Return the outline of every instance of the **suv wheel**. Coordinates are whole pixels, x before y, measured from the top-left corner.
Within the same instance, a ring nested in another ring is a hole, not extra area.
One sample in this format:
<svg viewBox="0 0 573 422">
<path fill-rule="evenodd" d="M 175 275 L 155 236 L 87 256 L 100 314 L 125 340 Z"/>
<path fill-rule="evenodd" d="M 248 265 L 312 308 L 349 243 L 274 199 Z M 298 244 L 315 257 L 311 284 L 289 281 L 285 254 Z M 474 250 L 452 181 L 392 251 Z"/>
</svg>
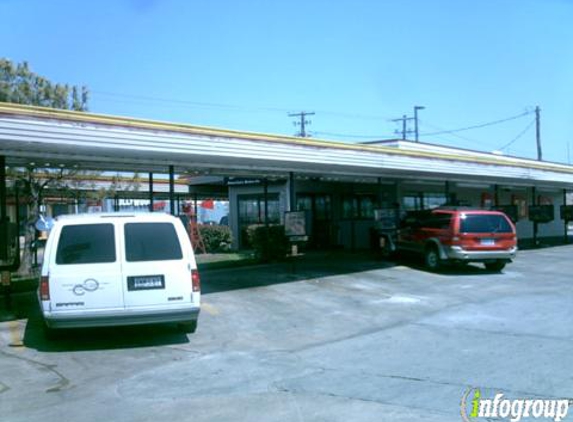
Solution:
<svg viewBox="0 0 573 422">
<path fill-rule="evenodd" d="M 441 260 L 437 249 L 435 246 L 431 246 L 426 249 L 425 256 L 425 264 L 428 269 L 432 271 L 436 271 L 440 268 L 441 264 Z"/>
<path fill-rule="evenodd" d="M 484 263 L 486 269 L 490 271 L 493 271 L 498 272 L 502 271 L 506 264 L 505 262 L 501 261 L 496 261 L 494 262 Z"/>
</svg>

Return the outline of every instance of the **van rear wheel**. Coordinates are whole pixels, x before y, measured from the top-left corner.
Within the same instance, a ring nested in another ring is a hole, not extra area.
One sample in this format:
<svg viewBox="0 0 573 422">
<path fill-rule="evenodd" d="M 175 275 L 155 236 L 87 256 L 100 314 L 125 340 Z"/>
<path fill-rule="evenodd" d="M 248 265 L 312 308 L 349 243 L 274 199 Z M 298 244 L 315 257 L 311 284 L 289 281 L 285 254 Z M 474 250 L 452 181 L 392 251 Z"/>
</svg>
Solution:
<svg viewBox="0 0 573 422">
<path fill-rule="evenodd" d="M 180 331 L 184 333 L 191 334 L 195 332 L 197 328 L 197 321 L 185 321 L 187 322 L 182 322 L 178 324 L 178 327 Z"/>
</svg>

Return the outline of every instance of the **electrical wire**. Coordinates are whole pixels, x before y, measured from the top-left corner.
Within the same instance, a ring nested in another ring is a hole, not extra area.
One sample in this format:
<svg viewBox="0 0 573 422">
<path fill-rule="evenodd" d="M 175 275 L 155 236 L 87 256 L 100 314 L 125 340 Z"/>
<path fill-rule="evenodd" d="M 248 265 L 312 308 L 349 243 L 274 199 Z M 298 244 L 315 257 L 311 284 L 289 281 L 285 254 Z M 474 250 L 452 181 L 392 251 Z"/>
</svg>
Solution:
<svg viewBox="0 0 573 422">
<path fill-rule="evenodd" d="M 118 98 L 125 100 L 149 102 L 159 102 L 182 106 L 197 108 L 214 108 L 239 111 L 250 112 L 256 111 L 261 112 L 288 113 L 292 112 L 294 108 L 266 107 L 249 107 L 238 105 L 220 103 L 202 102 L 146 96 L 116 93 L 96 90 L 90 93 L 97 97 Z M 317 114 L 354 119 L 379 120 L 385 119 L 379 115 L 370 115 L 354 113 L 350 113 L 328 110 L 314 110 Z"/>
<path fill-rule="evenodd" d="M 500 150 L 504 150 L 506 149 L 518 140 L 535 124 L 536 120 L 534 119 L 514 138 L 509 142 L 498 149 Z"/>
<path fill-rule="evenodd" d="M 444 134 L 448 133 L 451 134 L 458 132 L 476 129 L 503 123 L 509 121 L 514 120 L 533 113 L 532 111 L 527 111 L 520 114 L 506 118 L 489 122 L 460 128 L 451 130 L 445 130 L 437 132 L 421 133 L 420 135 L 426 136 L 430 136 Z"/>
</svg>

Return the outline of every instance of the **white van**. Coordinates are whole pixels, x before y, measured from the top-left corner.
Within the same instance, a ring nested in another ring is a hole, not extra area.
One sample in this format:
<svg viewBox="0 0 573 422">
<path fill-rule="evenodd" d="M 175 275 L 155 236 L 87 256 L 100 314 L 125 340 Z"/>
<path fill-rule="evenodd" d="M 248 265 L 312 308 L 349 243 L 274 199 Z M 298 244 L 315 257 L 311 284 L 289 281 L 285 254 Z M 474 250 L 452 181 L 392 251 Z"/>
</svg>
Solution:
<svg viewBox="0 0 573 422">
<path fill-rule="evenodd" d="M 46 245 L 38 293 L 38 297 L 47 332 L 59 328 L 88 327 L 177 322 L 185 332 L 195 332 L 200 308 L 200 280 L 193 251 L 187 232 L 179 219 L 167 214 L 156 213 L 128 214 L 115 213 L 74 215 L 58 217 L 51 231 Z"/>
</svg>

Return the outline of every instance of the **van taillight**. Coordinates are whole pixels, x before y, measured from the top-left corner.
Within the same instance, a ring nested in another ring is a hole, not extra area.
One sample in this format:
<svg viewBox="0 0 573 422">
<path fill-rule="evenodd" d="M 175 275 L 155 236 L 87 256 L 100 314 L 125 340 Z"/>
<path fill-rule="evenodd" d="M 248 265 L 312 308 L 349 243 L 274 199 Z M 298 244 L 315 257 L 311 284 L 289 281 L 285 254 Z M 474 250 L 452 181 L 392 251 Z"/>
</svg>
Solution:
<svg viewBox="0 0 573 422">
<path fill-rule="evenodd" d="M 195 292 L 199 292 L 200 290 L 200 279 L 199 272 L 196 270 L 192 270 L 191 274 L 192 286 L 192 291 Z"/>
<path fill-rule="evenodd" d="M 49 281 L 49 276 L 42 276 L 40 282 L 40 297 L 42 301 L 48 301 L 50 300 Z"/>
</svg>

